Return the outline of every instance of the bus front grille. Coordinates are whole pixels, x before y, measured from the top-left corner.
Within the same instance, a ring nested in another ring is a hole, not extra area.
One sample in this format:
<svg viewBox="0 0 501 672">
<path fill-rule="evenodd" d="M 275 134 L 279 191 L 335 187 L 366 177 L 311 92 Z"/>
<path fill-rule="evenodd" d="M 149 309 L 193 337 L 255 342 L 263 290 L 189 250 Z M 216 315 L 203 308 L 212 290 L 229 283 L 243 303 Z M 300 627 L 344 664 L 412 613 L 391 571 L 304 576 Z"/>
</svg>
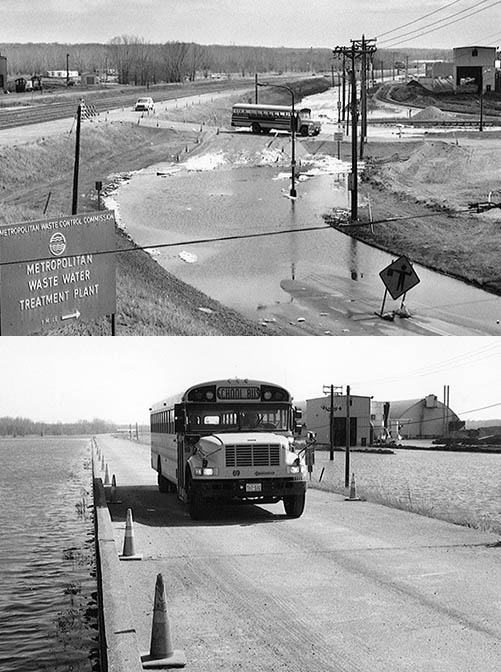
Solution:
<svg viewBox="0 0 501 672">
<path fill-rule="evenodd" d="M 226 467 L 239 467 L 280 466 L 280 445 L 276 444 L 261 444 L 255 445 L 251 444 L 237 445 L 227 445 L 225 455 L 226 463 Z"/>
</svg>

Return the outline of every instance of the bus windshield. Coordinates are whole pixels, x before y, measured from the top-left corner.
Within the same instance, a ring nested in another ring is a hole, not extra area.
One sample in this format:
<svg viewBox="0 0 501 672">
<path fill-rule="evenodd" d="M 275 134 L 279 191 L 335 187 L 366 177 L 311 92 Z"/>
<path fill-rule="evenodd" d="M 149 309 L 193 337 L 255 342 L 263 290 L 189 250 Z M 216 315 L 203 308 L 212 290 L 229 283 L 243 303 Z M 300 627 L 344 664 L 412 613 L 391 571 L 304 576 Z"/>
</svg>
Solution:
<svg viewBox="0 0 501 672">
<path fill-rule="evenodd" d="M 219 406 L 204 406 L 189 408 L 188 413 L 188 419 L 189 431 L 195 432 L 206 431 L 214 432 L 273 431 L 287 431 L 290 427 L 289 419 L 290 417 L 289 408 L 285 406 L 280 408 L 273 405 L 260 404 L 260 405 L 233 406 L 229 405 Z"/>
</svg>

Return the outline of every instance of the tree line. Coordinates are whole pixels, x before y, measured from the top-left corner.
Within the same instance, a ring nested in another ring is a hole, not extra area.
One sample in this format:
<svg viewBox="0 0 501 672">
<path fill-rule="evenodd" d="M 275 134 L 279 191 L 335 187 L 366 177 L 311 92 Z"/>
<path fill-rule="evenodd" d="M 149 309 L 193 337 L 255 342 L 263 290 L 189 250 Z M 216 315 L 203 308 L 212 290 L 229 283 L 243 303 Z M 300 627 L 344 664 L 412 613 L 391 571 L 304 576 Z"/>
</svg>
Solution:
<svg viewBox="0 0 501 672">
<path fill-rule="evenodd" d="M 36 435 L 40 436 L 49 435 L 61 436 L 66 435 L 92 435 L 102 433 L 108 433 L 116 431 L 117 427 L 114 423 L 99 419 L 94 419 L 90 421 L 84 420 L 80 420 L 70 423 L 46 423 L 32 420 L 28 418 L 18 417 L 0 417 L 0 436 L 8 436 L 16 437 L 21 436 Z"/>
<path fill-rule="evenodd" d="M 6 57 L 9 77 L 41 75 L 51 70 L 76 70 L 80 72 L 116 73 L 120 84 L 146 85 L 161 82 L 178 82 L 218 74 L 249 76 L 255 73 L 280 72 L 321 72 L 330 69 L 332 54 L 330 49 L 302 49 L 240 46 L 209 45 L 172 41 L 161 44 L 153 44 L 138 36 L 130 35 L 115 36 L 106 44 L 98 44 L 20 43 L 0 44 L 0 54 Z"/>
<path fill-rule="evenodd" d="M 8 77 L 13 78 L 21 76 L 43 75 L 50 70 L 75 70 L 81 73 L 95 72 L 102 75 L 113 73 L 119 84 L 143 86 L 160 82 L 179 82 L 209 77 L 215 74 L 248 76 L 257 73 L 321 73 L 338 72 L 342 69 L 340 57 L 334 58 L 331 48 L 313 48 L 261 47 L 226 45 L 205 45 L 175 41 L 158 44 L 149 43 L 144 38 L 134 35 L 115 36 L 106 44 L 97 43 L 81 44 L 39 43 L 20 43 L 0 44 L 0 54 L 7 58 Z M 407 64 L 417 60 L 451 60 L 451 50 L 411 48 L 407 50 L 378 50 L 373 57 L 373 67 L 375 71 L 393 69 L 396 63 Z"/>
</svg>

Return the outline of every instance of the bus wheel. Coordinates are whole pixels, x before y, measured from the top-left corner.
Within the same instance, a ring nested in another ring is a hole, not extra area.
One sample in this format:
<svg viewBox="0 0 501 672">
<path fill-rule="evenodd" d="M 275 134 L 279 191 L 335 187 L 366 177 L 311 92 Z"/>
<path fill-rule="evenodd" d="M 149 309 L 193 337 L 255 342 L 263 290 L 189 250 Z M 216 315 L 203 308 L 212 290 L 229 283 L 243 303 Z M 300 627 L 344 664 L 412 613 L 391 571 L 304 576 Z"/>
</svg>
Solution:
<svg viewBox="0 0 501 672">
<path fill-rule="evenodd" d="M 189 514 L 192 520 L 199 520 L 203 519 L 204 515 L 204 499 L 197 490 L 197 489 L 193 487 L 193 482 L 190 477 L 188 481 L 188 498 Z"/>
<path fill-rule="evenodd" d="M 261 129 L 260 124 L 256 123 L 258 122 L 253 122 L 251 127 L 253 135 L 254 134 L 259 134 L 261 133 Z"/>
<path fill-rule="evenodd" d="M 288 518 L 299 518 L 302 514 L 304 510 L 305 504 L 305 493 L 299 495 L 287 496 L 283 498 L 285 512 Z"/>
<path fill-rule="evenodd" d="M 306 126 L 302 126 L 300 130 L 300 135 L 304 137 L 305 137 L 309 135 L 308 127 Z"/>
<path fill-rule="evenodd" d="M 160 472 L 157 477 L 158 487 L 159 491 L 162 493 L 168 493 L 172 490 L 171 489 L 170 483 Z"/>
</svg>

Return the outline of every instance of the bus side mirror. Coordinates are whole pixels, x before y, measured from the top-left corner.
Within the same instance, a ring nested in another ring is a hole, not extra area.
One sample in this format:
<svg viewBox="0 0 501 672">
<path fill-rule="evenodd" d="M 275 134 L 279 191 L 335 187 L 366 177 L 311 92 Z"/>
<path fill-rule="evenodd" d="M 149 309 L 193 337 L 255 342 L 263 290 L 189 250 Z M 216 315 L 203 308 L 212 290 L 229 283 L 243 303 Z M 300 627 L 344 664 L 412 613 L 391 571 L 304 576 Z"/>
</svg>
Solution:
<svg viewBox="0 0 501 672">
<path fill-rule="evenodd" d="M 295 423 L 294 426 L 294 433 L 295 435 L 300 436 L 302 432 L 302 424 L 300 423 Z"/>
<path fill-rule="evenodd" d="M 186 424 L 186 418 L 184 409 L 181 404 L 175 404 L 174 409 L 174 428 L 176 433 L 180 433 L 184 432 Z"/>
<path fill-rule="evenodd" d="M 316 435 L 314 432 L 310 431 L 308 431 L 307 434 L 307 441 L 311 443 L 315 443 L 316 441 Z"/>
</svg>

